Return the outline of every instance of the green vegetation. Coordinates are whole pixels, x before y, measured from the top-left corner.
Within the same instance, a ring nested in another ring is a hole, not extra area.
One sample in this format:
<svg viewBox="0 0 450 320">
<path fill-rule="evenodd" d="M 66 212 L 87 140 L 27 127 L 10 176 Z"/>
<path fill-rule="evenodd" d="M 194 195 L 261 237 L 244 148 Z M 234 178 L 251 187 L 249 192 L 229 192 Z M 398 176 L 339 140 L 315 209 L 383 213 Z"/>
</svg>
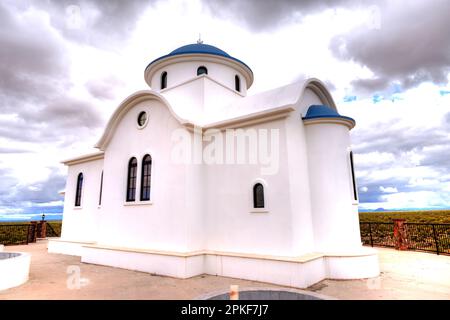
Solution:
<svg viewBox="0 0 450 320">
<path fill-rule="evenodd" d="M 0 222 L 0 244 L 26 244 L 27 240 L 28 231 L 30 223 L 28 222 Z M 61 231 L 62 221 L 51 221 L 47 223 L 47 237 L 60 237 Z"/>
<path fill-rule="evenodd" d="M 392 222 L 392 219 L 404 219 L 408 222 L 415 223 L 450 223 L 450 210 L 430 210 L 428 211 L 394 211 L 390 212 L 386 211 L 376 212 L 360 212 L 359 214 L 360 222 Z"/>
</svg>

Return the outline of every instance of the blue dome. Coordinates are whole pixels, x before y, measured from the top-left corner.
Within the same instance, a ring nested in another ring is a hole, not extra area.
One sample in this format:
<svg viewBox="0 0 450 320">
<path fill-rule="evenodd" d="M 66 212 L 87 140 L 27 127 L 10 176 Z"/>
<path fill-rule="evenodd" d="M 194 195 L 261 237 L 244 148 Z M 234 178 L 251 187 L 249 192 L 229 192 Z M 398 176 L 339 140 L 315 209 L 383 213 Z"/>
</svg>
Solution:
<svg viewBox="0 0 450 320">
<path fill-rule="evenodd" d="M 160 57 L 152 61 L 147 67 L 147 68 L 154 63 L 165 58 L 173 56 L 188 54 L 206 54 L 219 56 L 231 59 L 242 64 L 246 67 L 252 72 L 249 66 L 240 60 L 231 56 L 224 51 L 214 46 L 201 43 L 196 43 L 194 44 L 189 44 L 178 48 L 174 50 L 168 54 Z"/>
<path fill-rule="evenodd" d="M 224 56 L 230 58 L 232 57 L 229 54 L 222 50 L 214 46 L 205 44 L 201 44 L 197 43 L 198 44 L 191 44 L 183 46 L 172 51 L 169 55 L 185 54 L 194 53 L 203 53 L 217 55 Z"/>
<path fill-rule="evenodd" d="M 339 118 L 353 121 L 354 123 L 354 119 L 350 118 L 351 117 L 342 116 L 335 110 L 325 105 L 311 105 L 308 109 L 306 114 L 303 118 L 303 120 L 313 119 L 318 118 Z"/>
</svg>

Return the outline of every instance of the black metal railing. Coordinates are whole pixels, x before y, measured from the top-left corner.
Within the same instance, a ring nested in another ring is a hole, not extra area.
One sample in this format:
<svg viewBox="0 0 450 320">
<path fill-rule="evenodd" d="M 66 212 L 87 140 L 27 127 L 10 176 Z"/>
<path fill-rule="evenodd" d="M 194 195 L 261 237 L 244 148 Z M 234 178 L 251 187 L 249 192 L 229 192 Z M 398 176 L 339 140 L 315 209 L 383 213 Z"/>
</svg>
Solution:
<svg viewBox="0 0 450 320">
<path fill-rule="evenodd" d="M 361 222 L 360 225 L 362 242 L 367 245 L 376 246 L 391 247 L 395 247 L 395 243 L 393 237 L 394 225 L 391 223 L 384 223 Z"/>
<path fill-rule="evenodd" d="M 408 250 L 432 252 L 439 254 L 450 254 L 450 224 L 434 224 L 412 223 L 404 223 L 404 232 L 402 236 L 404 237 L 404 245 Z M 396 239 L 394 236 L 394 223 L 366 222 L 360 222 L 361 238 L 362 242 L 366 245 L 388 247 L 396 247 Z"/>
<path fill-rule="evenodd" d="M 51 224 L 47 223 L 46 226 L 46 237 L 60 237 L 60 230 L 55 230 Z"/>
<path fill-rule="evenodd" d="M 0 244 L 7 245 L 15 245 L 28 244 L 29 240 L 30 228 L 32 228 L 31 224 L 7 224 L 3 225 L 0 225 Z"/>
</svg>

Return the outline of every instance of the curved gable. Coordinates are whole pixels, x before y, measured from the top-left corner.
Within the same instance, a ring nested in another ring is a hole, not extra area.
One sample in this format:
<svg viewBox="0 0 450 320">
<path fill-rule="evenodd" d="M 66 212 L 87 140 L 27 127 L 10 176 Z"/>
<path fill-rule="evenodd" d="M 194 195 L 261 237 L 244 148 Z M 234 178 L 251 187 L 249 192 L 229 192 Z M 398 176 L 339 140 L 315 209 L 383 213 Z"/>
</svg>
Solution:
<svg viewBox="0 0 450 320">
<path fill-rule="evenodd" d="M 141 102 L 151 100 L 155 100 L 160 102 L 167 107 L 170 113 L 180 124 L 188 126 L 192 124 L 188 121 L 179 117 L 173 110 L 168 101 L 161 95 L 153 91 L 149 90 L 143 90 L 134 93 L 125 99 L 119 106 L 115 111 L 109 120 L 107 125 L 100 139 L 94 147 L 101 149 L 103 152 L 112 138 L 120 122 L 130 109 L 131 109 L 136 105 Z"/>
<path fill-rule="evenodd" d="M 310 89 L 311 90 L 317 95 L 324 105 L 326 105 L 332 108 L 337 112 L 337 108 L 335 103 L 330 93 L 323 82 L 318 79 L 314 78 L 311 78 L 306 80 L 301 91 L 301 93 L 298 99 L 302 97 L 303 93 L 306 89 Z"/>
</svg>

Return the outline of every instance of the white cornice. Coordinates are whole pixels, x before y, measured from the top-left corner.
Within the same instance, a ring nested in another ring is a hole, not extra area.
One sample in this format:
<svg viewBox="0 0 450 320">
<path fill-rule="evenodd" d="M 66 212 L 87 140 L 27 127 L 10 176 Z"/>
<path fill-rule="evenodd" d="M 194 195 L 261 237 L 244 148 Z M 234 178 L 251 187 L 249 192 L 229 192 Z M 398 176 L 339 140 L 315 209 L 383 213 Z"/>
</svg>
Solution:
<svg viewBox="0 0 450 320">
<path fill-rule="evenodd" d="M 98 152 L 90 154 L 84 155 L 66 160 L 60 162 L 66 165 L 73 165 L 96 160 L 103 159 L 104 157 L 104 152 L 102 151 L 100 152 Z"/>
<path fill-rule="evenodd" d="M 318 124 L 327 123 L 344 125 L 348 127 L 350 131 L 355 125 L 355 121 L 353 119 L 347 118 L 341 117 L 343 118 L 331 117 L 322 117 L 318 118 L 304 119 L 303 121 L 305 125 Z"/>
</svg>

